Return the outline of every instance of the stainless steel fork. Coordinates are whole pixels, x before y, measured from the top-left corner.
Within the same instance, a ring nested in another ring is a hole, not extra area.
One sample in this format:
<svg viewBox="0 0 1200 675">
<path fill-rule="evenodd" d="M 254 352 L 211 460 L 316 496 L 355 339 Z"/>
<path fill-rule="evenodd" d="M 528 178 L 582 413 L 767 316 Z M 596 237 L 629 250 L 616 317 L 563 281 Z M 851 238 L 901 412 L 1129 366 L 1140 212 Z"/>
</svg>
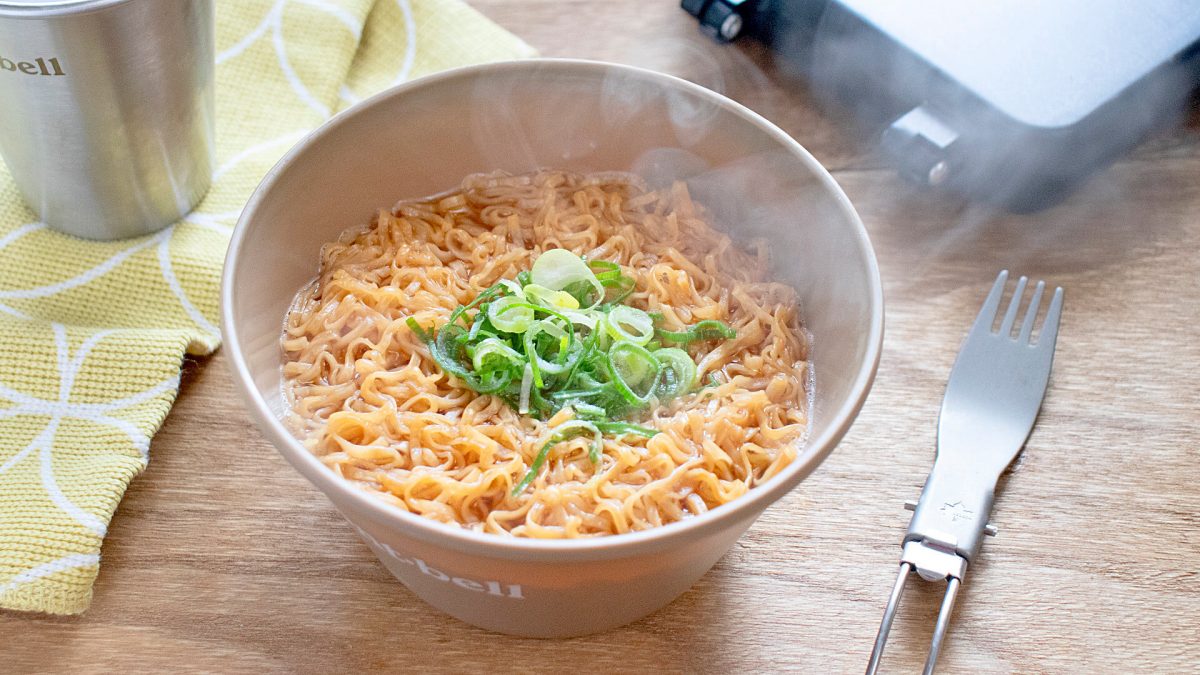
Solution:
<svg viewBox="0 0 1200 675">
<path fill-rule="evenodd" d="M 1038 281 L 1015 338 L 1012 334 L 1028 279 L 1021 276 L 997 331 L 993 328 L 1009 274 L 1001 271 L 960 350 L 949 379 L 939 418 L 936 460 L 918 502 L 909 502 L 904 506 L 914 512 L 903 541 L 899 574 L 886 607 L 866 673 L 875 674 L 909 573 L 916 572 L 923 580 L 947 582 L 924 671 L 926 675 L 932 674 L 947 629 L 955 599 L 968 565 L 976 560 L 985 534 L 997 534 L 988 522 L 998 478 L 1022 448 L 1033 427 L 1045 393 L 1051 369 L 1063 301 L 1063 289 L 1056 288 L 1035 341 L 1032 336 L 1046 284 Z"/>
</svg>

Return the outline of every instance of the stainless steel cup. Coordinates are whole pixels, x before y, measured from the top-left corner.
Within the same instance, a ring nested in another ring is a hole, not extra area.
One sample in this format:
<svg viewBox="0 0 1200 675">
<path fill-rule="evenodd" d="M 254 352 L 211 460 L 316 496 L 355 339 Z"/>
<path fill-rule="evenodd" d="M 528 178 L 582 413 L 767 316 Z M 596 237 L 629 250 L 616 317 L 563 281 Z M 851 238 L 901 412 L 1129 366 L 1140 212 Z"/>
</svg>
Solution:
<svg viewBox="0 0 1200 675">
<path fill-rule="evenodd" d="M 49 227 L 80 237 L 106 240 L 142 235 L 163 228 L 191 210 L 209 189 L 213 168 L 213 117 L 214 23 L 213 0 L 0 0 L 0 151 L 26 201 Z"/>
</svg>

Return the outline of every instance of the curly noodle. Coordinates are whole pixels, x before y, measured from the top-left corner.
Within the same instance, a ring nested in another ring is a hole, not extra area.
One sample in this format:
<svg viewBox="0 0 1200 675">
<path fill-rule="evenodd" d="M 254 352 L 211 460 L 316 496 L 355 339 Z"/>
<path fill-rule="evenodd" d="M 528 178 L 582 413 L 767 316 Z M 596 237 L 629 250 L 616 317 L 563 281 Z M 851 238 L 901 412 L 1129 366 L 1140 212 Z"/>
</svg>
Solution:
<svg viewBox="0 0 1200 675">
<path fill-rule="evenodd" d="M 781 471 L 795 457 L 806 432 L 809 395 L 808 345 L 792 287 L 765 280 L 766 246 L 751 254 L 709 225 L 681 182 L 664 191 L 650 191 L 630 174 L 579 174 L 546 171 L 524 175 L 493 174 L 468 177 L 459 189 L 437 197 L 400 203 L 391 211 L 381 211 L 369 226 L 352 229 L 322 250 L 319 277 L 300 292 L 287 316 L 282 343 L 290 425 L 316 456 L 335 472 L 399 508 L 449 524 L 500 535 L 564 538 L 625 533 L 675 522 L 725 504 Z M 737 329 L 736 339 L 689 346 L 705 386 L 636 421 L 661 431 L 651 439 L 629 436 L 605 438 L 600 465 L 590 462 L 586 437 L 560 442 L 531 486 L 515 497 L 511 494 L 554 427 L 572 416 L 568 408 L 546 421 L 520 415 L 494 396 L 479 395 L 441 371 L 404 321 L 412 315 L 423 325 L 444 325 L 454 307 L 471 302 L 480 291 L 527 268 L 543 250 L 559 247 L 593 259 L 616 261 L 637 285 L 627 304 L 665 316 L 664 329 L 679 330 L 706 318 L 723 321 Z"/>
</svg>

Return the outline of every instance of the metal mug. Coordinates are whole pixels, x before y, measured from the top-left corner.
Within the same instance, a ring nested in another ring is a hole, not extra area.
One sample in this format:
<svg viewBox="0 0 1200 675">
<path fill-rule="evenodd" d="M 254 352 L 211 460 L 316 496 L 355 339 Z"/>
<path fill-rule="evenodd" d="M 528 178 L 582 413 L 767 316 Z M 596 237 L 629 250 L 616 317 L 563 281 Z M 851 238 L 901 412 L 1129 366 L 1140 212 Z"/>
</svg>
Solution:
<svg viewBox="0 0 1200 675">
<path fill-rule="evenodd" d="M 214 8 L 211 0 L 0 0 L 0 152 L 24 198 L 50 228 L 88 239 L 108 240 L 148 234 L 175 222 L 199 202 L 211 183 L 213 167 L 213 134 Z"/>
</svg>

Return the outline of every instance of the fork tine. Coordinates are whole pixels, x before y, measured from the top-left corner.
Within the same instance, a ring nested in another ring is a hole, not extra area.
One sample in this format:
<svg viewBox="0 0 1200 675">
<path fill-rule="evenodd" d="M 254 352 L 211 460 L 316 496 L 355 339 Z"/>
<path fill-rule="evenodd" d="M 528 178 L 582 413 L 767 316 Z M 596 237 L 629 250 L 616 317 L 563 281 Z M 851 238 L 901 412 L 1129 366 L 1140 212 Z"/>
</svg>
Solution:
<svg viewBox="0 0 1200 675">
<path fill-rule="evenodd" d="M 1018 341 L 1022 343 L 1028 343 L 1030 339 L 1035 319 L 1038 312 L 1045 285 L 1045 281 L 1038 281 L 1026 312 L 1019 337 Z"/>
<path fill-rule="evenodd" d="M 1000 328 L 999 333 L 1002 337 L 1009 337 L 1011 333 L 1020 304 L 1029 278 L 1021 276 L 1014 291 Z"/>
<path fill-rule="evenodd" d="M 970 333 L 985 333 L 990 331 L 996 315 L 1008 276 L 1008 270 L 1002 270 L 997 277 L 990 292 L 979 312 Z"/>
<path fill-rule="evenodd" d="M 1055 346 L 1063 302 L 1064 293 L 1062 287 L 1057 287 L 1046 315 L 1045 320 L 1037 341 L 1037 347 L 1046 349 L 1052 352 Z"/>
</svg>

